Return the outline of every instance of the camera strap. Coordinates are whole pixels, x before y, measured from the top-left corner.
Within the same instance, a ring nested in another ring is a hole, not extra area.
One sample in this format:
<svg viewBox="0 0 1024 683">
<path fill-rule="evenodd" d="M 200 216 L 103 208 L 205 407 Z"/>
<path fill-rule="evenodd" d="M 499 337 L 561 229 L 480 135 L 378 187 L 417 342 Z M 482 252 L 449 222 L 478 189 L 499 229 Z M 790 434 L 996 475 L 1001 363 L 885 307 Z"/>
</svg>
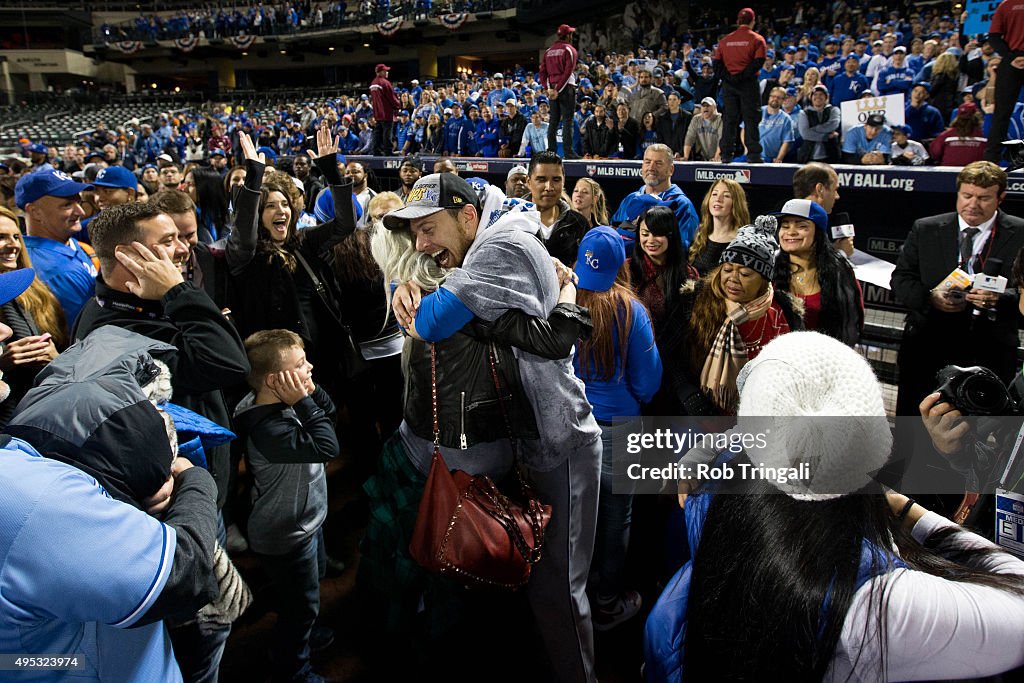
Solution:
<svg viewBox="0 0 1024 683">
<path fill-rule="evenodd" d="M 1016 483 L 1008 481 L 1014 468 L 1014 465 L 1020 455 L 1022 446 L 1024 443 L 1024 423 L 1023 421 L 1018 431 L 1014 445 L 1000 479 L 999 488 L 1006 490 L 1012 490 Z"/>
</svg>

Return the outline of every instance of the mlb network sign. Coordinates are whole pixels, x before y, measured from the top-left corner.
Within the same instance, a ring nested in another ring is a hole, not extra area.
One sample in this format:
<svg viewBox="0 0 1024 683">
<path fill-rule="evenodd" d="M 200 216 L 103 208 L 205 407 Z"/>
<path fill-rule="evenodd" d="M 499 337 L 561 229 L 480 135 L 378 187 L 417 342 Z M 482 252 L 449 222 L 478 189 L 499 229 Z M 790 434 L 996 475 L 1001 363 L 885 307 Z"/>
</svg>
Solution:
<svg viewBox="0 0 1024 683">
<path fill-rule="evenodd" d="M 726 170 L 711 168 L 696 168 L 694 175 L 694 180 L 698 182 L 713 182 L 722 179 L 730 179 L 742 184 L 750 183 L 751 173 L 749 169 Z"/>
</svg>

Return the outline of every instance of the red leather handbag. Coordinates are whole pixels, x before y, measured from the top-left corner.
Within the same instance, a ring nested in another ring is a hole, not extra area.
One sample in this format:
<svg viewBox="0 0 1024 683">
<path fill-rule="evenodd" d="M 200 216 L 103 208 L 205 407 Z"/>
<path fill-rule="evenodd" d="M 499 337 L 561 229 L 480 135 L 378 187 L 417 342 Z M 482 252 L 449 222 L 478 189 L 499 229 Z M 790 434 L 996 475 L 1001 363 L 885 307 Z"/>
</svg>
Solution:
<svg viewBox="0 0 1024 683">
<path fill-rule="evenodd" d="M 515 590 L 528 582 L 533 564 L 540 560 L 546 527 L 551 517 L 551 506 L 542 504 L 516 469 L 521 495 L 515 500 L 504 495 L 489 477 L 482 475 L 473 476 L 461 470 L 450 471 L 440 451 L 436 381 L 436 348 L 431 344 L 434 451 L 431 467 L 420 504 L 409 550 L 412 557 L 428 571 L 448 577 L 468 588 Z M 492 352 L 490 356 L 492 375 L 501 400 L 501 390 Z M 511 439 L 511 429 L 506 412 L 505 420 Z"/>
</svg>

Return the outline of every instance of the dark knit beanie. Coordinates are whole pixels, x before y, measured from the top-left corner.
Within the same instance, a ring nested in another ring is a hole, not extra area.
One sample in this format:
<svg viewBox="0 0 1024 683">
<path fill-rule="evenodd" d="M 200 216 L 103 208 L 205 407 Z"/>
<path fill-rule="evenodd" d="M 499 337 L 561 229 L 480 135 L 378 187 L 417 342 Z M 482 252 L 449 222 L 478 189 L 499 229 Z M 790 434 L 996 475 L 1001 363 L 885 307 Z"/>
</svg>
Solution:
<svg viewBox="0 0 1024 683">
<path fill-rule="evenodd" d="M 759 216 L 754 224 L 740 227 L 733 241 L 728 245 L 721 255 L 720 263 L 730 262 L 754 270 L 771 282 L 774 276 L 775 258 L 779 246 L 775 236 L 777 232 L 777 221 L 774 216 Z"/>
</svg>

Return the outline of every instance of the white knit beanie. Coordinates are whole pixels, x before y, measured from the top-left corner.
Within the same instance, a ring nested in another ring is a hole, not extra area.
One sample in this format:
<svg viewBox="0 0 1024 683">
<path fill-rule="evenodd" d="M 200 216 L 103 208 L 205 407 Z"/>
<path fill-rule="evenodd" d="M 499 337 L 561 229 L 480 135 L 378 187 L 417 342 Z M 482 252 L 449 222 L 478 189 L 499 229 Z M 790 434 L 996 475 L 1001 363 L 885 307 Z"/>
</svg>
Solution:
<svg viewBox="0 0 1024 683">
<path fill-rule="evenodd" d="M 795 468 L 805 463 L 809 477 L 791 480 L 778 486 L 787 494 L 800 500 L 826 500 L 855 492 L 868 483 L 889 458 L 892 441 L 879 383 L 867 361 L 852 349 L 835 339 L 815 332 L 792 332 L 778 337 L 765 346 L 757 357 L 745 365 L 738 378 L 740 398 L 738 413 L 740 431 L 750 434 L 765 434 L 764 447 L 746 449 L 751 462 L 773 468 Z"/>
</svg>

